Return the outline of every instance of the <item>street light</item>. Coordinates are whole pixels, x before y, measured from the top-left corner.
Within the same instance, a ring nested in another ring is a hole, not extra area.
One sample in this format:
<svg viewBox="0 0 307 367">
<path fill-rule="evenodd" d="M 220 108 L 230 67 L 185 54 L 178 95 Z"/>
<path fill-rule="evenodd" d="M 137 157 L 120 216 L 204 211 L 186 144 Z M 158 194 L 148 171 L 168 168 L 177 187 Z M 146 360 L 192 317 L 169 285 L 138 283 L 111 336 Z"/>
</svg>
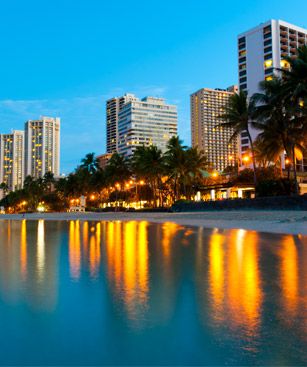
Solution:
<svg viewBox="0 0 307 367">
<path fill-rule="evenodd" d="M 212 175 L 213 178 L 217 178 L 218 176 L 218 172 L 213 172 Z"/>
</svg>

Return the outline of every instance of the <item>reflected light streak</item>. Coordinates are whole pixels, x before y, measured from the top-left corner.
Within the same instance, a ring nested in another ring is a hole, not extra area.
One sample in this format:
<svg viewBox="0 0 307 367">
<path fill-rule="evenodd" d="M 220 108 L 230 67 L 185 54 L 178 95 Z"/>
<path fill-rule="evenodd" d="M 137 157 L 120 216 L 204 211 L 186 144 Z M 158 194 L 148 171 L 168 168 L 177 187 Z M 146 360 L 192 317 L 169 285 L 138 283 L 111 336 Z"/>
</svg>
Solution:
<svg viewBox="0 0 307 367">
<path fill-rule="evenodd" d="M 295 243 L 293 237 L 289 235 L 284 237 L 281 245 L 280 256 L 281 261 L 280 268 L 280 276 L 282 291 L 283 300 L 285 308 L 293 317 L 296 312 L 298 300 L 298 259 L 297 248 Z"/>
<path fill-rule="evenodd" d="M 171 222 L 167 222 L 163 224 L 162 228 L 163 232 L 162 236 L 162 246 L 164 258 L 166 260 L 168 260 L 170 256 L 171 250 L 171 243 L 174 237 L 178 231 L 180 227 L 178 224 Z"/>
<path fill-rule="evenodd" d="M 142 299 L 144 296 L 144 301 L 146 301 L 146 297 L 148 290 L 148 248 L 147 231 L 148 223 L 144 221 L 143 221 L 139 223 L 138 234 L 138 266 L 139 280 L 139 284 L 140 290 L 142 294 Z"/>
<path fill-rule="evenodd" d="M 20 253 L 20 257 L 21 275 L 23 280 L 25 280 L 27 276 L 27 233 L 26 220 L 22 220 L 21 227 L 21 234 Z"/>
<path fill-rule="evenodd" d="M 223 313 L 221 308 L 224 300 L 224 250 L 223 246 L 224 240 L 224 236 L 215 231 L 210 237 L 209 250 L 209 278 L 210 292 L 213 304 L 214 311 L 214 316 L 217 321 L 222 321 L 224 313 Z"/>
<path fill-rule="evenodd" d="M 140 327 L 140 321 L 144 319 L 144 313 L 147 307 L 149 287 L 148 248 L 148 223 L 144 221 L 140 222 L 132 221 L 121 223 L 122 222 L 108 223 L 107 228 L 107 242 L 106 246 L 107 250 L 108 275 L 117 299 L 123 302 L 129 320 L 132 321 L 134 327 Z"/>
<path fill-rule="evenodd" d="M 91 227 L 91 231 L 92 233 L 90 236 L 89 251 L 89 255 L 90 273 L 92 278 L 97 278 L 97 277 L 99 273 L 100 260 L 101 256 L 100 244 L 101 238 L 101 224 L 97 222 L 96 226 Z"/>
<path fill-rule="evenodd" d="M 130 312 L 133 312 L 133 308 L 135 300 L 135 295 L 137 290 L 136 287 L 136 259 L 136 222 L 128 222 L 124 224 L 124 276 L 125 298 L 125 302 Z"/>
<path fill-rule="evenodd" d="M 43 280 L 45 271 L 45 235 L 44 220 L 39 220 L 38 224 L 37 235 L 37 269 L 38 281 L 40 282 Z"/>
<path fill-rule="evenodd" d="M 228 267 L 228 306 L 233 316 L 234 327 L 244 326 L 249 336 L 256 335 L 260 320 L 260 315 L 262 300 L 262 294 L 260 277 L 258 265 L 259 260 L 258 247 L 258 234 L 255 232 L 241 232 L 236 230 L 232 232 L 227 256 L 229 260 Z M 239 246 L 236 245 L 239 241 Z"/>
<path fill-rule="evenodd" d="M 80 232 L 80 223 L 79 221 L 73 222 L 75 221 L 70 221 L 69 228 L 69 258 L 70 270 L 70 274 L 73 279 L 78 280 L 80 276 L 81 258 L 81 253 Z"/>
<path fill-rule="evenodd" d="M 82 226 L 83 236 L 83 245 L 85 252 L 87 252 L 88 244 L 89 229 L 88 222 L 86 221 L 84 222 L 83 223 L 83 228 Z"/>
</svg>

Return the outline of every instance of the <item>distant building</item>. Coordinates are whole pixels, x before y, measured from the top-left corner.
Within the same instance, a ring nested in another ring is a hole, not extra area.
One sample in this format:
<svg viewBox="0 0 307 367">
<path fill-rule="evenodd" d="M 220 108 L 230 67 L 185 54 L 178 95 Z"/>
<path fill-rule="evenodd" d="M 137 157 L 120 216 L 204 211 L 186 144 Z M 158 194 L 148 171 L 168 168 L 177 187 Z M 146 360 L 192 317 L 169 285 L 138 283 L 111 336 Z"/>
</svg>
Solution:
<svg viewBox="0 0 307 367">
<path fill-rule="evenodd" d="M 9 134 L 4 134 L 0 135 L 0 183 L 4 183 L 8 186 L 8 190 L 11 191 L 22 188 L 24 179 L 24 132 L 16 130 Z"/>
<path fill-rule="evenodd" d="M 278 74 L 278 68 L 287 68 L 288 66 L 285 57 L 290 57 L 295 58 L 297 53 L 297 48 L 307 44 L 307 29 L 302 28 L 292 24 L 279 20 L 270 20 L 243 33 L 238 36 L 238 63 L 239 85 L 240 90 L 246 91 L 250 97 L 259 90 L 259 83 L 264 80 L 270 80 L 274 74 Z M 243 132 L 240 143 L 240 151 L 242 156 L 249 148 L 249 143 L 247 137 L 247 133 Z M 253 139 L 257 138 L 258 133 L 255 129 L 251 129 L 251 134 Z M 307 171 L 307 159 L 304 166 Z"/>
<path fill-rule="evenodd" d="M 112 99 L 107 100 L 106 105 L 106 147 L 107 153 L 114 153 L 118 151 L 118 124 L 119 114 L 123 106 L 128 102 L 134 100 L 138 99 L 132 94 L 125 94 L 124 96 L 111 98 Z"/>
<path fill-rule="evenodd" d="M 25 176 L 29 175 L 35 178 L 43 177 L 45 173 L 52 172 L 56 178 L 60 175 L 60 118 L 42 117 L 37 120 L 30 120 L 25 123 Z"/>
<path fill-rule="evenodd" d="M 155 145 L 164 152 L 166 149 L 167 143 L 172 136 L 177 136 L 177 106 L 166 104 L 164 98 L 146 97 L 141 100 L 137 98 L 129 101 L 122 106 L 118 116 L 118 152 L 128 157 L 132 155 L 137 146 L 143 146 Z"/>
<path fill-rule="evenodd" d="M 213 168 L 219 171 L 223 171 L 227 167 L 237 165 L 238 149 L 238 143 L 237 138 L 230 142 L 230 140 L 234 132 L 232 128 L 217 126 L 224 121 L 220 117 L 224 112 L 224 108 L 229 102 L 229 98 L 238 90 L 236 85 L 225 90 L 221 89 L 214 89 L 204 88 L 192 94 L 190 98 L 191 110 L 191 128 L 192 146 L 204 151 L 205 155 Z"/>
<path fill-rule="evenodd" d="M 101 169 L 105 169 L 105 166 L 106 168 L 108 162 L 112 156 L 112 153 L 107 153 L 97 156 L 97 161 L 98 159 L 99 166 Z"/>
</svg>

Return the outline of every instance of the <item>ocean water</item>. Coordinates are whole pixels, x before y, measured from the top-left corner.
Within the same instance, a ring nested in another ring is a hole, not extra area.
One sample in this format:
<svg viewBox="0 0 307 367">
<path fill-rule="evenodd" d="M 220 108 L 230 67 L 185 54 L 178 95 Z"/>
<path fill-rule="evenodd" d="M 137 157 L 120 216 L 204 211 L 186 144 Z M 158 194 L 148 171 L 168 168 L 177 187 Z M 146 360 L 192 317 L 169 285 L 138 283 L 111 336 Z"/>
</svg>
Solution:
<svg viewBox="0 0 307 367">
<path fill-rule="evenodd" d="M 268 234 L 242 230 L 224 230 L 181 226 L 173 223 L 153 224 L 147 222 L 17 221 L 0 221 L 0 365 L 256 365 L 307 365 L 307 238 L 302 236 Z"/>
</svg>

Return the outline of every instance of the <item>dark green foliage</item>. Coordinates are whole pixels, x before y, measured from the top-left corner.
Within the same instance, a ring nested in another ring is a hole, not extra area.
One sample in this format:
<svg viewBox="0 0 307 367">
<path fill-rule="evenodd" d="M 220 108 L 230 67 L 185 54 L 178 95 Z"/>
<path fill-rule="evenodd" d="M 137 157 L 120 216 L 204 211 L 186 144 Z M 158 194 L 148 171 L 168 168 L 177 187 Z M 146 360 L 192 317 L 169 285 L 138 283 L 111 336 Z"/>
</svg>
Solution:
<svg viewBox="0 0 307 367">
<path fill-rule="evenodd" d="M 257 196 L 261 197 L 278 196 L 284 196 L 294 194 L 296 193 L 296 188 L 295 181 L 282 178 L 278 179 L 263 180 L 259 182 L 258 183 L 256 187 Z"/>
</svg>

